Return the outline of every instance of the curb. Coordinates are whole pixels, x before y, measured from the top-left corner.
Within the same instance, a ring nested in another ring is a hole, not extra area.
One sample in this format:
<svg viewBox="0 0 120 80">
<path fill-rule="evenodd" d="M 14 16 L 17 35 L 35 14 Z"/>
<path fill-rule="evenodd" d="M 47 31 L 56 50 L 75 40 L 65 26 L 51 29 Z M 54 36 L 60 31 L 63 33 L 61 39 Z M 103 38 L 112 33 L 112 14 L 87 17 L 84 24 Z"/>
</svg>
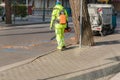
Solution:
<svg viewBox="0 0 120 80">
<path fill-rule="evenodd" d="M 50 22 L 43 22 L 39 23 L 32 23 L 20 24 L 0 24 L 0 30 L 3 29 L 9 29 L 14 28 L 18 26 L 21 26 L 32 25 L 44 24 L 48 24 Z"/>
<path fill-rule="evenodd" d="M 19 26 L 29 25 L 42 24 L 47 24 L 51 22 L 47 21 L 46 22 L 42 22 L 32 23 L 27 23 L 23 24 L 25 23 L 21 24 L 0 24 L 0 27 L 6 27 Z M 70 24 L 72 24 L 71 20 L 69 23 Z"/>
<path fill-rule="evenodd" d="M 0 24 L 1 27 L 7 27 L 18 26 L 31 25 L 38 24 L 42 24 L 51 23 L 49 22 L 40 22 L 36 23 L 31 23 L 19 24 Z"/>
<path fill-rule="evenodd" d="M 18 66 L 26 64 L 30 62 L 34 59 L 36 58 L 31 58 L 26 60 L 25 60 L 11 64 L 4 66 L 0 67 L 0 72 L 13 68 Z"/>
<path fill-rule="evenodd" d="M 3 24 L 1 25 L 0 23 L 0 30 L 3 29 L 10 29 L 15 28 L 20 26 L 33 25 L 48 24 L 49 26 L 49 22 L 42 22 L 40 23 L 34 23 L 22 24 Z M 70 22 L 69 21 L 69 25 L 72 25 L 74 23 Z"/>
<path fill-rule="evenodd" d="M 14 68 L 20 66 L 27 64 L 34 61 L 39 58 L 50 54 L 51 53 L 56 51 L 56 49 L 54 50 L 50 50 L 52 51 L 47 52 L 44 54 L 40 55 L 30 58 L 29 58 L 25 60 L 21 61 L 11 64 L 10 64 L 0 67 L 0 72 Z"/>
</svg>

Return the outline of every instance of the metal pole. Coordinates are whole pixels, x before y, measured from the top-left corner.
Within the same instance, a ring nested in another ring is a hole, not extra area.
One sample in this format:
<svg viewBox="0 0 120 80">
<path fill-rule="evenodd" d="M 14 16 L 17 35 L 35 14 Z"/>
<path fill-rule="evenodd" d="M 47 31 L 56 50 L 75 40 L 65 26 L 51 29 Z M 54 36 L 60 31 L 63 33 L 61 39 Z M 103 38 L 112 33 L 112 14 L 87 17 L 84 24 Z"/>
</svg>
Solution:
<svg viewBox="0 0 120 80">
<path fill-rule="evenodd" d="M 43 21 L 45 21 L 45 4 L 46 0 L 44 0 L 43 9 Z"/>
<path fill-rule="evenodd" d="M 29 17 L 28 9 L 29 5 L 29 0 L 26 0 L 26 2 L 27 12 L 28 16 L 27 14 L 27 21 Z"/>
<path fill-rule="evenodd" d="M 28 8 L 28 0 L 26 0 L 26 5 Z"/>
<path fill-rule="evenodd" d="M 16 4 L 14 0 L 13 4 L 14 2 L 14 19 L 13 20 L 15 25 L 15 8 Z"/>
<path fill-rule="evenodd" d="M 26 0 L 26 2 L 27 12 L 28 14 L 28 0 Z"/>
<path fill-rule="evenodd" d="M 83 1 L 84 0 L 79 1 L 81 2 L 80 7 L 80 36 L 79 43 L 79 47 L 82 48 L 82 9 L 83 3 L 82 5 Z"/>
</svg>

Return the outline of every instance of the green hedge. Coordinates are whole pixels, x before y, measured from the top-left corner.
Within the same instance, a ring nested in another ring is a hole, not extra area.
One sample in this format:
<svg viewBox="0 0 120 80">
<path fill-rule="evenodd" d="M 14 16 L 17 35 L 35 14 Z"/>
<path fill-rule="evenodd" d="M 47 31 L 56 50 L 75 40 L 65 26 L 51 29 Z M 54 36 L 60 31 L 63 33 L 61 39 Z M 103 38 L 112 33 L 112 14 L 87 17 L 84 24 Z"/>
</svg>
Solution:
<svg viewBox="0 0 120 80">
<path fill-rule="evenodd" d="M 18 5 L 14 5 L 12 6 L 13 10 L 13 14 L 16 16 L 25 17 L 27 16 L 27 9 L 26 5 L 20 4 Z"/>
</svg>

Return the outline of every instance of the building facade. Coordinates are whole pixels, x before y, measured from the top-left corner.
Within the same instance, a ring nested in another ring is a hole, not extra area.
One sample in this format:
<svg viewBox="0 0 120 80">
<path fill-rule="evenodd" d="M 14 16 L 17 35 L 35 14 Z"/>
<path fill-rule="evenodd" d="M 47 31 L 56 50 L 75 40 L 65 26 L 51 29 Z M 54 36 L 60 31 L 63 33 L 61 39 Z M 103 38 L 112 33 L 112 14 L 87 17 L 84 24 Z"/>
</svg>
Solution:
<svg viewBox="0 0 120 80">
<path fill-rule="evenodd" d="M 47 13 L 50 12 L 51 12 L 51 11 L 54 6 L 56 2 L 56 0 L 28 0 L 28 13 L 31 14 L 40 14 L 40 12 L 44 10 L 44 8 Z M 70 10 L 69 0 L 60 0 L 63 6 L 70 12 L 69 10 Z"/>
<path fill-rule="evenodd" d="M 36 8 L 43 8 L 44 4 L 45 1 L 45 8 L 53 8 L 54 4 L 55 6 L 56 0 L 28 0 L 28 5 L 30 6 L 34 6 Z M 69 2 L 69 0 L 60 0 L 63 6 L 67 8 L 70 7 Z"/>
</svg>

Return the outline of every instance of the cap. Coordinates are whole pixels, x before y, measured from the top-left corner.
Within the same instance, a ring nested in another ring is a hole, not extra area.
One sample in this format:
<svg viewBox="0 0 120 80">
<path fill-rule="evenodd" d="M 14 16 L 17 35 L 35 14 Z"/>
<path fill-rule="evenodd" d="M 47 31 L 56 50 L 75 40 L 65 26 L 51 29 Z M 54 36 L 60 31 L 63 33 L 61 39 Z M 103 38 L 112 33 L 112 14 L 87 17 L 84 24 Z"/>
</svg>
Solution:
<svg viewBox="0 0 120 80">
<path fill-rule="evenodd" d="M 60 4 L 62 3 L 58 1 L 57 0 L 56 5 Z"/>
</svg>

